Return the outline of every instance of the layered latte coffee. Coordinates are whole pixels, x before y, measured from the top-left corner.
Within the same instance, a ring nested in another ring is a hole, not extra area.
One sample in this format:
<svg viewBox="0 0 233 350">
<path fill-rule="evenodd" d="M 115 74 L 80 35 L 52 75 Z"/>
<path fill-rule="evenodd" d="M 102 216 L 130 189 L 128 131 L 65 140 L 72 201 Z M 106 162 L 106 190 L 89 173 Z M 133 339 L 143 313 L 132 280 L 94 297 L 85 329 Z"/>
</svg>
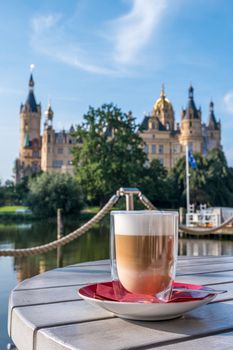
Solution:
<svg viewBox="0 0 233 350">
<path fill-rule="evenodd" d="M 164 214 L 164 215 L 153 212 L 146 211 L 143 215 L 141 212 L 129 215 L 121 214 L 114 216 L 115 234 L 115 247 L 117 271 L 119 279 L 125 289 L 133 293 L 148 294 L 154 295 L 169 289 L 172 282 L 176 256 L 175 251 L 175 241 L 174 228 L 171 221 L 171 216 Z"/>
</svg>

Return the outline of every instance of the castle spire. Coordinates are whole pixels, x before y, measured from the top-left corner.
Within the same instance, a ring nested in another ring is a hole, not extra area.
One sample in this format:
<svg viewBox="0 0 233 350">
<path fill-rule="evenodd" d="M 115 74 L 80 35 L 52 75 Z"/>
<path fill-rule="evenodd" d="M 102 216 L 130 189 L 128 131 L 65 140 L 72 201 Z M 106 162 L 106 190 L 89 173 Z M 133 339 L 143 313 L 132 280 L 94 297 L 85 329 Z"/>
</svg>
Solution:
<svg viewBox="0 0 233 350">
<path fill-rule="evenodd" d="M 165 94 L 165 88 L 164 83 L 162 83 L 160 97 L 163 99 L 165 99 L 166 95 Z"/>
<path fill-rule="evenodd" d="M 51 126 L 52 124 L 53 117 L 54 113 L 51 106 L 51 100 L 49 100 L 49 102 L 47 110 L 45 112 L 46 120 L 46 124 L 47 126 Z"/>
<path fill-rule="evenodd" d="M 29 83 L 29 89 L 33 89 L 35 84 L 34 81 L 32 73 L 30 74 Z"/>
<path fill-rule="evenodd" d="M 189 95 L 189 99 L 193 100 L 193 95 L 194 89 L 191 83 L 188 91 Z"/>
<path fill-rule="evenodd" d="M 194 89 L 191 83 L 190 86 L 188 90 L 188 101 L 186 109 L 183 111 L 183 115 L 185 119 L 198 119 L 200 116 L 201 112 L 200 108 L 198 111 L 197 109 L 194 100 Z"/>
<path fill-rule="evenodd" d="M 29 79 L 29 84 L 28 82 L 29 87 L 29 91 L 24 107 L 26 111 L 31 112 L 38 112 L 39 105 L 37 105 L 34 93 L 34 85 L 35 85 L 32 72 L 34 68 L 34 65 L 30 65 L 30 71 L 31 71 Z"/>
<path fill-rule="evenodd" d="M 31 64 L 30 67 L 30 72 L 31 72 L 29 80 L 29 89 L 33 89 L 35 84 L 34 82 L 33 75 L 34 74 L 32 74 L 35 67 L 34 64 Z"/>
<path fill-rule="evenodd" d="M 218 125 L 215 117 L 214 108 L 214 103 L 211 99 L 209 106 L 209 114 L 208 127 L 213 127 L 214 129 L 218 129 Z"/>
</svg>

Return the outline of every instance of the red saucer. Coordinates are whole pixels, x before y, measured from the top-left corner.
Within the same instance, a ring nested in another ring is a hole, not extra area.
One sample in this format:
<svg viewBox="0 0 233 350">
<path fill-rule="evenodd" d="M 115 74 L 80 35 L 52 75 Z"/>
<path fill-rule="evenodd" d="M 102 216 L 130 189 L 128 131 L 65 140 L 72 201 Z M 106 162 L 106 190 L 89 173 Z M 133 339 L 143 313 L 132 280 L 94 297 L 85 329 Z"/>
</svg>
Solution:
<svg viewBox="0 0 233 350">
<path fill-rule="evenodd" d="M 198 300 L 202 300 L 208 298 L 212 295 L 214 295 L 214 291 L 209 288 L 209 292 L 204 293 L 195 293 L 195 290 L 205 289 L 207 288 L 200 285 L 194 284 L 190 284 L 178 282 L 174 282 L 173 285 L 174 288 L 183 288 L 185 291 L 173 291 L 170 299 L 166 302 L 160 300 L 150 295 L 134 294 L 127 291 L 119 282 L 115 281 L 111 281 L 109 282 L 104 282 L 85 286 L 79 290 L 79 294 L 84 297 L 87 297 L 93 299 L 109 301 L 118 302 L 130 302 L 135 303 L 139 302 L 152 303 L 171 303 L 188 302 Z M 192 292 L 187 292 L 188 289 L 192 289 Z"/>
</svg>

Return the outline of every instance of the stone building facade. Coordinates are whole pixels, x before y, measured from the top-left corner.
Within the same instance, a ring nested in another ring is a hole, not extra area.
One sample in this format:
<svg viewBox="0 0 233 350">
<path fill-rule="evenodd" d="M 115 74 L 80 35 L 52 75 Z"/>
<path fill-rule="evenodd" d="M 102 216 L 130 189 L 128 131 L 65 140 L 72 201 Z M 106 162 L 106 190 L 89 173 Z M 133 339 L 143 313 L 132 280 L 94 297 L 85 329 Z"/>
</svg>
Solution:
<svg viewBox="0 0 233 350">
<path fill-rule="evenodd" d="M 200 109 L 197 109 L 194 100 L 194 90 L 191 85 L 188 92 L 188 98 L 187 107 L 181 111 L 181 122 L 176 124 L 173 106 L 166 96 L 164 91 L 164 87 L 162 87 L 160 96 L 155 103 L 152 111 L 150 115 L 145 116 L 141 125 L 142 129 L 139 133 L 145 144 L 144 148 L 149 160 L 158 159 L 167 169 L 171 169 L 176 163 L 179 158 L 185 155 L 186 144 L 192 149 L 193 153 L 199 152 L 205 154 L 210 150 L 214 148 L 221 148 L 221 122 L 216 120 L 214 109 L 214 104 L 211 100 L 209 108 L 209 116 L 207 124 L 202 123 L 202 113 Z M 16 161 L 16 183 L 23 177 L 40 171 L 51 172 L 65 172 L 72 175 L 74 171 L 72 164 L 72 149 L 75 142 L 73 135 L 74 129 L 72 125 L 68 131 L 56 132 L 53 126 L 53 122 L 54 114 L 50 104 L 45 113 L 45 120 L 41 136 L 41 105 L 37 104 L 34 92 L 34 82 L 32 73 L 29 80 L 29 92 L 25 103 L 20 106 L 20 148 L 19 157 Z"/>
<path fill-rule="evenodd" d="M 153 109 L 150 115 L 144 117 L 142 124 L 142 130 L 140 134 L 145 143 L 144 148 L 149 160 L 157 159 L 169 170 L 174 166 L 179 158 L 184 156 L 186 151 L 186 146 L 187 144 L 193 153 L 201 153 L 205 154 L 210 150 L 214 148 L 221 148 L 221 125 L 220 121 L 217 121 L 214 112 L 214 104 L 211 100 L 209 108 L 209 116 L 207 124 L 202 123 L 202 114 L 201 109 L 197 109 L 194 100 L 194 90 L 191 85 L 188 92 L 188 98 L 187 107 L 181 111 L 181 119 L 180 123 L 176 123 L 172 104 L 167 98 L 164 91 L 164 87 L 162 87 L 160 96 L 153 106 Z"/>
</svg>

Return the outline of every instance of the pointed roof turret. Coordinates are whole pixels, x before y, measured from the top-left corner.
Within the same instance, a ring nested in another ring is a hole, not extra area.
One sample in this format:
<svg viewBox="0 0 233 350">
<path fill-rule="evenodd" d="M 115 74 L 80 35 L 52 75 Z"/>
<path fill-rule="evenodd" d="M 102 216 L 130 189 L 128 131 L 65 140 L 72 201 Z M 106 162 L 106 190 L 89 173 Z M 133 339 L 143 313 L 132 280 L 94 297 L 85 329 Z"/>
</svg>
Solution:
<svg viewBox="0 0 233 350">
<path fill-rule="evenodd" d="M 202 112 L 199 110 L 197 110 L 194 100 L 194 89 L 191 83 L 190 86 L 188 90 L 188 101 L 187 105 L 186 110 L 182 111 L 184 112 L 184 118 L 189 119 L 198 119 L 199 117 L 199 112 Z"/>
<path fill-rule="evenodd" d="M 21 105 L 20 110 L 22 112 L 40 112 L 40 105 L 36 103 L 36 101 L 34 93 L 34 87 L 35 85 L 32 72 L 34 65 L 30 65 L 31 71 L 28 84 L 29 88 L 29 90 L 27 98 L 24 105 Z"/>
<path fill-rule="evenodd" d="M 73 124 L 71 124 L 69 131 L 70 133 L 74 133 L 75 131 Z"/>
<path fill-rule="evenodd" d="M 189 99 L 193 99 L 193 95 L 194 89 L 191 83 L 188 91 L 189 91 Z"/>
<path fill-rule="evenodd" d="M 51 104 L 50 101 L 47 109 L 45 112 L 46 119 L 50 120 L 54 119 L 53 118 L 54 113 L 51 107 Z"/>
<path fill-rule="evenodd" d="M 33 88 L 35 84 L 34 85 L 34 81 L 32 73 L 30 74 L 29 83 L 29 88 Z"/>
<path fill-rule="evenodd" d="M 218 129 L 218 124 L 215 117 L 214 108 L 214 103 L 211 99 L 209 106 L 209 114 L 208 127 L 211 127 L 215 129 Z"/>
<path fill-rule="evenodd" d="M 51 106 L 51 102 L 49 102 L 47 110 L 45 112 L 46 119 L 45 122 L 45 127 L 52 127 L 52 124 L 54 113 Z"/>
<path fill-rule="evenodd" d="M 34 94 L 34 85 L 35 85 L 32 73 L 30 74 L 29 83 L 29 92 L 24 106 L 26 110 L 26 111 L 31 112 L 38 112 L 38 106 L 36 102 L 36 100 Z"/>
</svg>

